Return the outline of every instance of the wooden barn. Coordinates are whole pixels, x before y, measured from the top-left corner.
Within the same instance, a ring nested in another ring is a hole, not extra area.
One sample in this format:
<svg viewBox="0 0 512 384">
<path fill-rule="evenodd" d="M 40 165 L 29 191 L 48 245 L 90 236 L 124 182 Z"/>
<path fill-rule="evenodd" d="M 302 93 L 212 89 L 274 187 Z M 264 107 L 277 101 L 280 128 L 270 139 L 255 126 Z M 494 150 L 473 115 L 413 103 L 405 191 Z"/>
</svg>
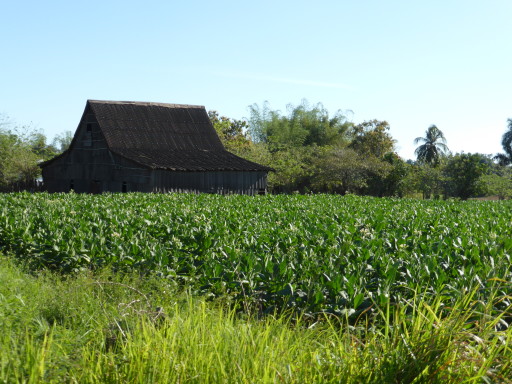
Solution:
<svg viewBox="0 0 512 384">
<path fill-rule="evenodd" d="M 267 175 L 271 169 L 239 157 L 225 150 L 203 106 L 154 103 L 88 100 L 83 114 L 69 149 L 58 156 L 41 164 L 44 186 L 48 192 L 65 192 L 73 190 L 80 193 L 123 192 L 137 191 L 146 192 L 181 192 L 230 194 L 235 193 L 252 195 L 266 193 Z"/>
</svg>

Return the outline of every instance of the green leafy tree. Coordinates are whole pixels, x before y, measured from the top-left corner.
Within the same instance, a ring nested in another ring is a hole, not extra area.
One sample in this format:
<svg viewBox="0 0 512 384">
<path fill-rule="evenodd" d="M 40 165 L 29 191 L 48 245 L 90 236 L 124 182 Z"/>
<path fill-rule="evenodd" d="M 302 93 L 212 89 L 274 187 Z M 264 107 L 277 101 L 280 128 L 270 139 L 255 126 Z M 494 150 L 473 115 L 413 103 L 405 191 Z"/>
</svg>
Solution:
<svg viewBox="0 0 512 384">
<path fill-rule="evenodd" d="M 55 148 L 46 142 L 46 136 L 42 133 L 27 126 L 18 127 L 5 116 L 1 116 L 0 121 L 0 187 L 4 190 L 10 190 L 14 186 L 32 183 L 40 174 L 40 169 L 38 166 L 38 162 L 49 159 L 56 154 Z"/>
<path fill-rule="evenodd" d="M 288 105 L 288 119 L 292 125 L 307 133 L 302 145 L 308 146 L 315 145 L 320 146 L 327 145 L 340 144 L 344 142 L 347 133 L 352 124 L 348 122 L 346 116 L 339 110 L 331 117 L 328 112 L 321 103 L 311 105 L 307 100 L 303 100 L 299 106 Z"/>
<path fill-rule="evenodd" d="M 29 146 L 32 152 L 40 158 L 37 160 L 48 160 L 61 152 L 55 147 L 51 144 L 47 143 L 47 139 L 45 135 L 41 132 L 37 131 L 33 131 L 27 133 L 26 137 L 20 136 L 21 141 Z"/>
<path fill-rule="evenodd" d="M 304 99 L 299 106 L 288 104 L 286 114 L 271 109 L 267 101 L 261 107 L 255 104 L 249 107 L 250 114 L 248 131 L 252 139 L 252 146 L 263 146 L 268 154 L 269 163 L 260 162 L 276 170 L 268 176 L 269 186 L 273 192 L 280 192 L 289 193 L 294 192 L 323 191 L 332 187 L 331 182 L 329 187 L 320 183 L 315 183 L 322 177 L 316 174 L 321 171 L 319 165 L 327 153 L 331 151 L 333 147 L 342 147 L 347 145 L 349 140 L 349 131 L 352 125 L 340 110 L 331 116 L 322 104 L 310 104 Z M 255 153 L 264 153 L 259 150 Z M 245 157 L 252 160 L 255 158 Z"/>
<path fill-rule="evenodd" d="M 248 133 L 254 143 L 267 143 L 267 126 L 272 118 L 272 114 L 276 112 L 271 111 L 269 102 L 265 101 L 261 107 L 255 103 L 248 107 L 250 112 Z"/>
<path fill-rule="evenodd" d="M 272 112 L 272 118 L 266 126 L 267 140 L 269 146 L 272 150 L 277 151 L 286 148 L 294 147 L 295 148 L 304 146 L 308 135 L 308 132 L 306 128 L 296 121 L 294 121 L 285 116 L 281 116 L 276 112 Z"/>
<path fill-rule="evenodd" d="M 512 167 L 505 165 L 498 164 L 492 163 L 490 166 L 490 171 L 482 176 L 481 179 L 486 188 L 486 196 L 497 196 L 501 200 L 508 199 L 512 198 Z"/>
<path fill-rule="evenodd" d="M 349 134 L 351 140 L 347 148 L 353 151 L 357 154 L 357 162 L 350 161 L 344 166 L 349 165 L 355 167 L 353 175 L 357 176 L 354 181 L 349 182 L 345 177 L 345 184 L 352 184 L 351 191 L 354 192 L 378 196 L 390 196 L 400 193 L 397 191 L 399 180 L 392 180 L 402 172 L 398 169 L 400 166 L 398 160 L 394 157 L 392 152 L 394 148 L 395 141 L 389 133 L 390 126 L 386 121 L 370 120 L 351 127 Z M 354 184 L 358 184 L 359 188 L 354 188 Z M 345 156 L 349 153 L 350 152 L 345 152 Z"/>
<path fill-rule="evenodd" d="M 11 178 L 11 172 L 9 168 L 8 168 L 12 158 L 12 151 L 16 144 L 17 143 L 16 136 L 9 131 L 1 130 L 0 133 L 0 184 L 3 188 L 10 182 Z"/>
<path fill-rule="evenodd" d="M 444 193 L 446 185 L 445 181 L 445 177 L 443 173 L 443 161 L 437 166 L 433 166 L 428 164 L 415 164 L 413 170 L 413 176 L 411 183 L 415 190 L 421 192 L 423 196 L 423 199 L 430 199 L 432 196 L 437 199 Z"/>
<path fill-rule="evenodd" d="M 352 140 L 349 146 L 362 156 L 372 156 L 380 159 L 386 154 L 393 151 L 394 147 L 395 141 L 389 133 L 390 125 L 385 121 L 381 121 L 373 119 L 375 120 L 366 121 L 353 127 L 351 131 Z"/>
<path fill-rule="evenodd" d="M 288 104 L 286 114 L 271 109 L 267 101 L 261 106 L 254 104 L 249 107 L 250 113 L 248 132 L 252 140 L 250 148 L 256 145 L 266 149 L 255 153 L 267 153 L 267 163 L 258 161 L 273 168 L 277 171 L 269 175 L 269 184 L 274 192 L 312 191 L 318 192 L 371 194 L 381 196 L 403 196 L 405 183 L 400 179 L 407 176 L 407 166 L 393 152 L 395 142 L 389 133 L 390 127 L 386 121 L 372 120 L 356 125 L 348 121 L 345 114 L 339 110 L 331 116 L 321 103 L 311 104 L 304 100 L 298 105 Z"/>
<path fill-rule="evenodd" d="M 251 144 L 250 140 L 247 135 L 248 125 L 246 121 L 233 119 L 223 116 L 219 116 L 218 111 L 209 111 L 208 115 L 212 124 L 225 148 L 229 151 L 241 156 L 243 156 L 243 154 Z"/>
<path fill-rule="evenodd" d="M 376 177 L 384 178 L 388 175 L 391 167 L 390 165 L 373 157 L 367 157 L 360 154 L 351 148 L 333 147 L 322 147 L 314 161 L 315 169 L 315 173 L 312 179 L 314 190 L 321 192 L 339 193 L 342 194 L 352 193 L 361 194 L 368 188 L 369 180 Z"/>
<path fill-rule="evenodd" d="M 73 137 L 74 137 L 73 132 L 69 131 L 65 131 L 65 132 L 56 136 L 53 140 L 52 145 L 55 149 L 57 152 L 61 153 L 68 149 L 72 141 Z"/>
<path fill-rule="evenodd" d="M 424 143 L 415 149 L 415 153 L 418 162 L 435 166 L 439 164 L 441 157 L 448 155 L 449 150 L 446 144 L 446 140 L 442 131 L 438 129 L 436 125 L 431 125 L 426 132 L 425 137 L 418 137 L 414 140 L 414 144 Z"/>
<path fill-rule="evenodd" d="M 11 132 L 0 132 L 0 184 L 3 189 L 7 188 L 11 185 L 18 183 L 25 183 L 30 182 L 39 176 L 40 170 L 37 165 L 40 158 L 39 154 L 34 152 L 29 143 L 21 141 L 19 137 Z"/>
<path fill-rule="evenodd" d="M 481 178 L 484 175 L 491 169 L 492 161 L 489 157 L 481 154 L 461 153 L 454 156 L 449 159 L 443 172 L 447 176 L 446 185 L 446 191 L 449 196 L 458 197 L 464 200 L 473 197 L 484 195 L 486 191 L 485 185 Z"/>
<path fill-rule="evenodd" d="M 406 182 L 410 167 L 407 163 L 402 160 L 396 153 L 389 152 L 384 155 L 382 160 L 384 164 L 389 164 L 389 166 L 384 166 L 381 168 L 381 172 L 374 174 L 369 178 L 367 192 L 369 194 L 381 197 L 388 196 L 403 197 L 411 188 Z"/>
<path fill-rule="evenodd" d="M 502 175 L 494 173 L 483 175 L 481 179 L 482 183 L 484 184 L 486 189 L 487 195 L 492 196 L 497 196 L 501 200 L 508 199 L 512 198 L 512 169 L 506 167 Z"/>
<path fill-rule="evenodd" d="M 332 117 L 320 102 L 312 105 L 304 99 L 299 106 L 288 104 L 286 115 L 282 115 L 280 111 L 270 109 L 269 103 L 265 102 L 261 108 L 256 104 L 250 105 L 249 131 L 253 141 L 268 143 L 271 150 L 280 150 L 287 147 L 298 147 L 315 145 L 319 146 L 345 143 L 348 138 L 347 133 L 352 124 L 347 119 L 345 115 L 339 110 Z"/>
<path fill-rule="evenodd" d="M 270 152 L 271 161 L 269 166 L 273 168 L 276 172 L 271 172 L 268 177 L 268 181 L 269 187 L 273 193 L 288 193 L 299 192 L 303 193 L 311 190 L 311 182 L 310 180 L 314 173 L 314 169 L 312 163 L 312 159 L 314 155 L 310 148 L 300 147 L 296 148 L 292 147 L 285 150 Z"/>
</svg>

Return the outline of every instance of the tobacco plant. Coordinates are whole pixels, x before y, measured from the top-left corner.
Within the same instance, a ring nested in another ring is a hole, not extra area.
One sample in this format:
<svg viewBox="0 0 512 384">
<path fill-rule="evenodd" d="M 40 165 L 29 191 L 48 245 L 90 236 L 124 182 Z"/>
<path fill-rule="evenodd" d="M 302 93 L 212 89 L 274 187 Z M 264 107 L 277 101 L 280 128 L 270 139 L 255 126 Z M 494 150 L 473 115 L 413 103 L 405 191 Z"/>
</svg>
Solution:
<svg viewBox="0 0 512 384">
<path fill-rule="evenodd" d="M 496 304 L 496 311 L 507 309 L 510 297 L 512 238 L 512 202 L 448 201 L 429 201 L 329 195 L 226 196 L 181 194 L 106 194 L 100 195 L 19 193 L 0 195 L 0 251 L 14 256 L 32 269 L 49 269 L 70 273 L 85 269 L 111 268 L 117 271 L 138 271 L 142 274 L 155 274 L 199 294 L 230 297 L 244 308 L 270 313 L 284 310 L 299 311 L 314 316 L 322 311 L 356 320 L 375 313 L 377 309 L 419 296 L 442 296 L 448 303 L 477 288 L 477 301 L 492 294 L 504 298 Z"/>
</svg>

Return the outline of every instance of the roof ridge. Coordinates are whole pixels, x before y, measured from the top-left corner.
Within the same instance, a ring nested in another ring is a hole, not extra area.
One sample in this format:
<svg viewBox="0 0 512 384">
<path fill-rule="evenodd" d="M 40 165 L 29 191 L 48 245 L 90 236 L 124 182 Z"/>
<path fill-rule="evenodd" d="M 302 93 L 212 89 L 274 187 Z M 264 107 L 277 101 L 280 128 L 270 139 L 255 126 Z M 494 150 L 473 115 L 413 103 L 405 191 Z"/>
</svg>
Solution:
<svg viewBox="0 0 512 384">
<path fill-rule="evenodd" d="M 205 109 L 205 106 L 199 105 L 180 104 L 168 103 L 152 102 L 130 101 L 103 100 L 89 99 L 86 102 L 94 104 L 107 104 L 126 105 L 149 106 L 157 106 L 171 108 L 200 108 Z"/>
</svg>

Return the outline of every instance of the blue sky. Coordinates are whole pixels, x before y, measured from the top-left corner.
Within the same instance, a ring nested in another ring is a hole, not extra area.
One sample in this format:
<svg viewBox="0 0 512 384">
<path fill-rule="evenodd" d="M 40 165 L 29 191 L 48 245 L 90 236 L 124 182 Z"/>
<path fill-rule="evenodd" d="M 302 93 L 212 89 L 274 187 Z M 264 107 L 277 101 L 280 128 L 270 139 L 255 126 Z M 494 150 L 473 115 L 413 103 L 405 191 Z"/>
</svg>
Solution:
<svg viewBox="0 0 512 384">
<path fill-rule="evenodd" d="M 453 152 L 497 153 L 501 150 L 500 141 L 512 112 L 512 0 L 447 0 L 441 1 L 371 0 L 307 1 L 295 0 L 227 1 L 96 1 L 12 1 L 0 0 L 0 112 L 19 124 L 31 124 L 49 136 L 76 129 L 87 99 L 149 101 L 199 105 L 236 119 L 248 117 L 248 106 L 268 100 L 272 108 L 286 112 L 286 104 L 299 104 L 304 97 L 311 103 L 322 102 L 332 115 L 338 110 L 346 111 L 351 120 L 357 123 L 371 119 L 388 120 L 401 157 L 414 158 L 414 138 L 423 135 L 428 126 L 435 124 L 443 131 Z"/>
</svg>

